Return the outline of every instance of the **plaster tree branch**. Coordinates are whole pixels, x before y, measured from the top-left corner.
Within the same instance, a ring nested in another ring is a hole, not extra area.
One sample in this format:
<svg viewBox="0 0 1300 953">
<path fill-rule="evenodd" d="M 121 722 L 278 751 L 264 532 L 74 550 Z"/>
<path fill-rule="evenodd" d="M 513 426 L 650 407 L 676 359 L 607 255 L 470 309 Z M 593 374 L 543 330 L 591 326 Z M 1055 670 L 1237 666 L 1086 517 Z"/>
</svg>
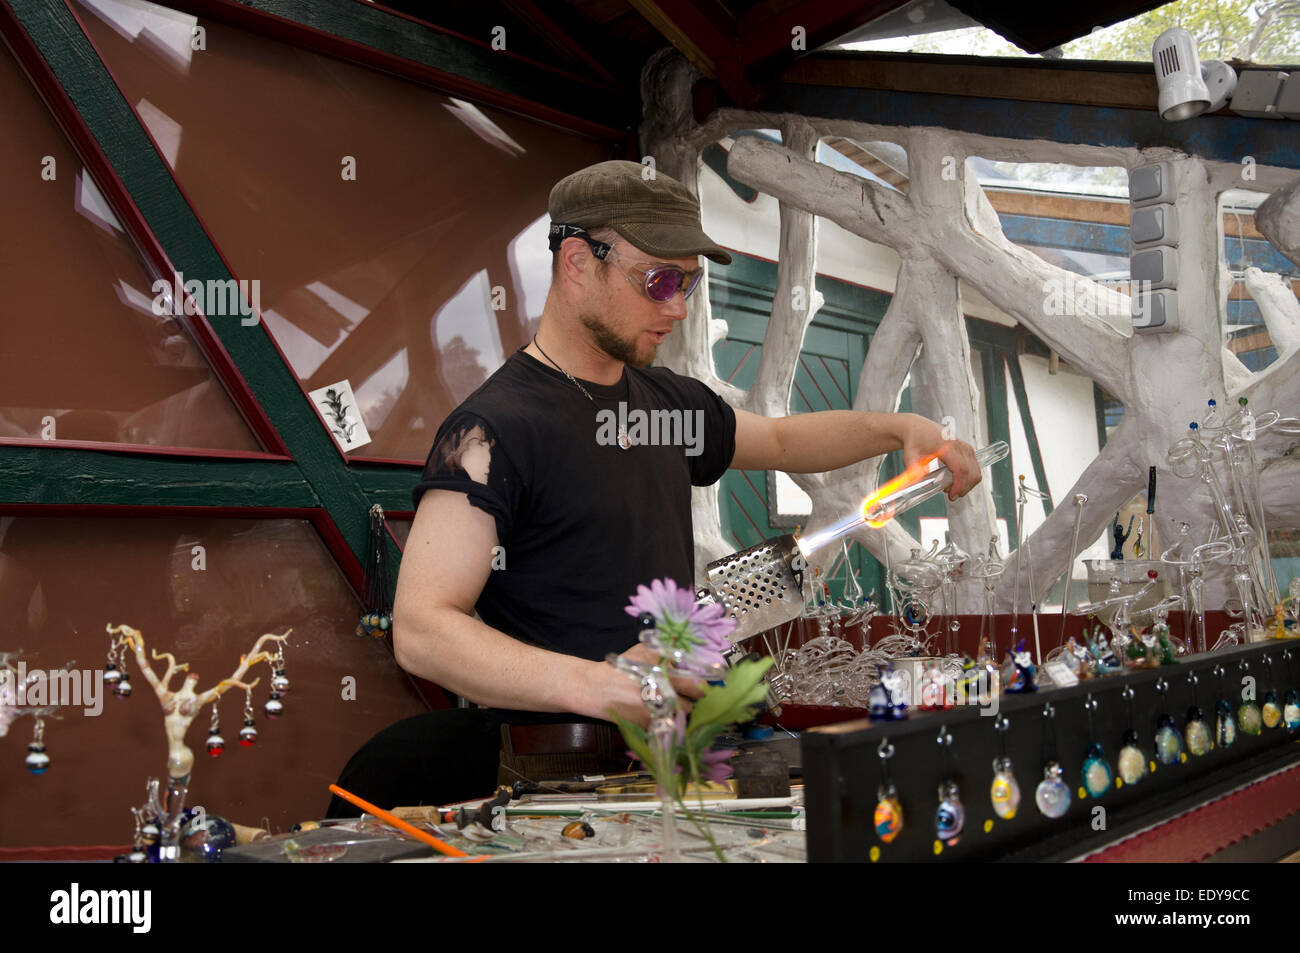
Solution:
<svg viewBox="0 0 1300 953">
<path fill-rule="evenodd" d="M 1125 421 L 1031 539 L 1038 594 L 1065 568 L 1077 492 L 1088 495 L 1080 541 L 1096 540 L 1120 505 L 1144 488 L 1147 465 L 1157 464 L 1171 493 L 1161 495 L 1157 512 L 1163 529 L 1171 517 L 1206 526 L 1212 509 L 1200 486 L 1183 486 L 1164 467 L 1168 447 L 1203 410 L 1205 398 L 1245 393 L 1254 407 L 1295 415 L 1300 408 L 1296 351 L 1254 375 L 1223 348 L 1215 280 L 1220 270 L 1217 193 L 1240 184 L 1240 165 L 1202 160 L 1168 148 L 1126 148 L 996 138 L 923 127 L 893 126 L 727 109 L 716 111 L 704 124 L 694 124 L 689 92 L 695 73 L 670 55 L 653 59 L 643 76 L 644 147 L 662 169 L 696 189 L 700 150 L 745 128 L 783 128 L 787 147 L 795 145 L 794 134 L 896 143 L 909 153 L 907 195 L 816 164 L 806 149 L 789 149 L 746 136 L 733 142 L 728 166 L 730 175 L 776 198 L 783 208 L 782 265 L 815 273 L 815 256 L 785 231 L 786 209 L 830 219 L 858 236 L 895 249 L 902 261 L 892 302 L 868 352 L 854 407 L 894 411 L 901 385 L 921 349 L 918 382 L 939 408 L 954 402 L 960 380 L 932 387 L 931 370 L 969 359 L 964 338 L 955 338 L 957 353 L 940 353 L 953 339 L 931 337 L 954 325 L 931 317 L 940 293 L 935 284 L 960 278 L 1125 404 Z M 969 155 L 1010 162 L 1053 162 L 1126 168 L 1168 160 L 1173 171 L 1182 240 L 1178 248 L 1180 324 L 1176 332 L 1139 336 L 1131 334 L 1126 296 L 1050 264 L 1007 240 L 985 193 L 964 171 Z M 779 340 L 765 341 L 763 385 L 747 394 L 718 380 L 709 349 L 723 323 L 711 321 L 706 296 L 696 295 L 684 328 L 660 349 L 664 364 L 703 380 L 730 402 L 783 413 L 790 387 L 784 367 L 794 367 L 803 337 L 774 315 Z M 1291 170 L 1260 166 L 1253 187 L 1276 193 L 1255 213 L 1258 226 L 1287 257 L 1300 261 L 1300 178 Z M 813 500 L 812 527 L 834 521 L 857 506 L 876 479 L 877 466 L 864 463 L 827 474 L 794 475 Z M 1295 522 L 1297 464 L 1277 458 L 1296 438 L 1263 434 L 1258 442 L 1266 510 Z M 722 538 L 714 489 L 695 489 L 692 497 L 697 529 L 697 566 L 736 547 Z M 874 553 L 896 563 L 916 544 L 895 522 L 878 531 L 863 528 L 854 535 Z M 1002 609 L 1008 606 L 1019 553 L 1010 555 L 998 593 Z M 988 537 L 957 540 L 971 552 L 982 551 Z M 797 282 L 792 277 L 779 292 L 774 311 Z M 1263 306 L 1290 316 L 1290 304 Z M 977 389 L 965 371 L 971 401 Z"/>
<path fill-rule="evenodd" d="M 783 201 L 803 202 L 811 212 L 825 217 L 867 240 L 893 247 L 904 257 L 930 256 L 982 292 L 989 301 L 1033 330 L 1069 362 L 1122 399 L 1131 393 L 1127 371 L 1127 337 L 1103 319 L 1087 314 L 1072 315 L 1067 321 L 1044 312 L 1045 291 L 1054 286 L 1084 288 L 1092 301 L 1108 302 L 1114 293 L 1086 279 L 1052 265 L 1006 241 L 981 235 L 959 219 L 955 209 L 936 204 L 923 206 L 923 216 L 900 194 L 853 175 L 804 161 L 780 146 L 748 137 L 737 141 L 731 151 L 727 169 L 732 176 Z"/>
<path fill-rule="evenodd" d="M 1258 306 L 1280 361 L 1289 358 L 1300 346 L 1300 302 L 1296 298 L 1291 279 L 1272 273 L 1267 273 L 1256 267 L 1245 269 L 1243 279 L 1247 289 Z"/>
<path fill-rule="evenodd" d="M 783 202 L 779 205 L 780 231 L 777 282 L 770 316 L 765 334 L 759 369 L 745 402 L 746 409 L 768 417 L 786 416 L 789 412 L 789 396 L 806 332 L 824 299 L 815 287 L 816 217 L 798 206 Z M 794 154 L 815 162 L 818 143 L 817 132 L 807 123 L 794 117 L 783 126 L 783 138 Z"/>
<path fill-rule="evenodd" d="M 1254 219 L 1257 228 L 1280 252 L 1292 261 L 1300 265 L 1300 176 L 1287 185 L 1277 189 L 1256 209 Z"/>
<path fill-rule="evenodd" d="M 1089 498 L 1084 508 L 1079 539 L 1080 547 L 1086 547 L 1110 525 L 1114 514 L 1145 486 L 1146 468 L 1138 466 L 1135 455 L 1143 453 L 1139 440 L 1140 428 L 1127 418 L 1110 437 L 1102 451 L 1089 465 L 1071 490 L 1069 499 L 1081 491 Z M 1065 569 L 1072 540 L 1076 508 L 1071 504 L 1056 506 L 1043 523 L 1029 538 L 1031 559 L 1034 571 L 1032 591 L 1039 600 Z M 1016 588 L 1014 581 L 1018 571 L 1022 573 L 1019 589 L 1019 610 L 1027 612 L 1030 608 L 1027 563 L 1025 569 L 1019 568 L 1023 554 L 1017 549 L 1006 558 L 1004 570 L 996 591 L 996 607 L 998 611 L 1013 611 L 1012 598 Z M 1167 488 L 1176 482 L 1172 474 L 1165 474 Z"/>
<path fill-rule="evenodd" d="M 698 196 L 698 156 L 704 145 L 693 140 L 699 128 L 694 124 L 691 88 L 697 74 L 687 62 L 665 50 L 651 58 L 642 73 L 642 100 L 646 104 L 640 139 L 646 155 L 653 158 L 657 168 L 676 179 Z M 694 294 L 688 302 L 687 316 L 675 333 L 668 336 L 659 350 L 658 360 L 675 371 L 702 381 L 734 407 L 744 400 L 744 392 L 719 378 L 713 365 L 712 344 L 720 330 L 725 336 L 725 323 L 712 321 L 708 291 L 708 262 L 703 259 L 702 293 Z M 691 502 L 697 582 L 702 581 L 707 563 L 735 550 L 722 534 L 717 488 L 713 487 L 691 487 Z"/>
</svg>

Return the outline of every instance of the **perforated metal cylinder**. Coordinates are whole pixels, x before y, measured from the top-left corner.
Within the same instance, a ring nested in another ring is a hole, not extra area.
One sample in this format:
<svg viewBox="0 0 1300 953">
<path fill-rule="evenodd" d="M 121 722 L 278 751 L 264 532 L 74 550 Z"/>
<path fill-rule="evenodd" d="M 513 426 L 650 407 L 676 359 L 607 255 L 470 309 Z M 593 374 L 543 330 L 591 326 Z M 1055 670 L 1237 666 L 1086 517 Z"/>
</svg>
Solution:
<svg viewBox="0 0 1300 953">
<path fill-rule="evenodd" d="M 737 625 L 730 636 L 733 643 L 739 643 L 792 620 L 802 613 L 805 603 L 803 588 L 802 558 L 792 535 L 783 535 L 707 564 L 707 584 L 697 590 L 697 598 L 721 604 Z"/>
</svg>

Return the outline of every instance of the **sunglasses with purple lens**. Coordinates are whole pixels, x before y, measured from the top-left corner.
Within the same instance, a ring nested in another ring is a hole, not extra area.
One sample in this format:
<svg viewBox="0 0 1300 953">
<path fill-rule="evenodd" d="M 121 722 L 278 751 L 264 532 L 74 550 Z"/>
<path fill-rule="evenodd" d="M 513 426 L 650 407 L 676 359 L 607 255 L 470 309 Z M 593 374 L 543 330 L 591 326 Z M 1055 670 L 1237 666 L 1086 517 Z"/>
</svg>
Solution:
<svg viewBox="0 0 1300 953">
<path fill-rule="evenodd" d="M 702 268 L 689 272 L 672 265 L 657 265 L 644 270 L 630 264 L 627 268 L 615 261 L 615 265 L 634 286 L 638 286 L 650 300 L 660 303 L 670 301 L 680 290 L 685 298 L 689 298 L 698 285 L 703 273 Z M 556 251 L 566 238 L 575 237 L 582 239 L 588 244 L 597 259 L 605 261 L 611 251 L 616 251 L 613 245 L 593 239 L 587 231 L 577 226 L 552 224 L 550 228 L 549 243 L 552 251 Z"/>
</svg>

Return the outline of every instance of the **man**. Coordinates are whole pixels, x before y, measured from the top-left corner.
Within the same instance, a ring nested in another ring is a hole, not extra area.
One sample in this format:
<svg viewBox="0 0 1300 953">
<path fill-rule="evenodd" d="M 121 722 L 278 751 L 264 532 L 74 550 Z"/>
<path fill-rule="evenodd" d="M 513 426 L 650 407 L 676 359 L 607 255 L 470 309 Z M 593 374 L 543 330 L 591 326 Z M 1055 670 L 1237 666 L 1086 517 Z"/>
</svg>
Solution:
<svg viewBox="0 0 1300 953">
<path fill-rule="evenodd" d="M 637 163 L 605 161 L 558 182 L 550 197 L 553 280 L 536 336 L 448 417 L 440 429 L 415 496 L 418 505 L 398 578 L 393 636 L 400 666 L 486 708 L 418 716 L 377 739 L 393 758 L 407 745 L 458 745 L 454 753 L 463 768 L 467 732 L 489 753 L 453 780 L 457 766 L 446 757 L 426 801 L 488 793 L 496 754 L 494 732 L 503 721 L 607 719 L 611 711 L 644 724 L 647 718 L 638 683 L 602 660 L 612 651 L 647 660 L 650 651 L 637 643 L 636 623 L 622 609 L 637 586 L 665 576 L 691 588 L 694 574 L 689 487 L 715 483 L 727 468 L 820 473 L 901 448 L 908 462 L 934 452 L 955 472 L 950 498 L 960 497 L 981 479 L 972 447 L 944 439 L 937 424 L 914 415 L 833 411 L 771 419 L 732 409 L 700 382 L 648 366 L 658 346 L 686 314 L 686 299 L 700 281 L 699 254 L 727 264 L 731 257 L 701 230 L 698 203 L 684 186 L 662 173 L 645 180 Z M 357 763 L 344 773 L 359 783 L 366 767 Z M 678 691 L 698 698 L 699 686 L 683 682 Z M 436 721 L 451 730 L 423 731 Z"/>
</svg>

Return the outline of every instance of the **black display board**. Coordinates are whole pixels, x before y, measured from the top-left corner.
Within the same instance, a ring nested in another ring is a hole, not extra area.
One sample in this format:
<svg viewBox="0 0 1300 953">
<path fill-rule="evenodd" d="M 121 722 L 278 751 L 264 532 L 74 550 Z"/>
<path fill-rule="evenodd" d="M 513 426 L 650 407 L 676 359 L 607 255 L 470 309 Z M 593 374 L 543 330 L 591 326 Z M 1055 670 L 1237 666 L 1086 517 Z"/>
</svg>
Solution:
<svg viewBox="0 0 1300 953">
<path fill-rule="evenodd" d="M 1117 758 L 1130 727 L 1137 731 L 1149 764 L 1154 760 L 1157 720 L 1164 711 L 1172 715 L 1181 734 L 1194 699 L 1203 711 L 1213 737 L 1216 701 L 1226 697 L 1235 713 L 1253 677 L 1254 698 L 1262 706 L 1270 689 L 1280 704 L 1290 688 L 1300 689 L 1300 641 L 1275 640 L 1187 658 L 1176 664 L 1081 681 L 1077 686 L 1000 697 L 996 707 L 1007 718 L 1006 746 L 1021 793 L 1019 809 L 1012 820 L 996 815 L 990 799 L 994 759 L 1000 755 L 999 734 L 993 724 L 1000 719 L 973 704 L 941 711 L 911 711 L 909 719 L 890 722 L 849 722 L 805 732 L 802 741 L 809 861 L 909 862 L 1069 859 L 1099 848 L 1300 757 L 1296 734 L 1285 727 L 1263 728 L 1256 737 L 1239 730 L 1231 747 L 1216 747 L 1200 757 L 1185 751 L 1183 761 L 1171 765 L 1157 764 L 1138 784 L 1113 786 L 1099 798 L 1081 797 L 1081 771 L 1091 739 L 1086 705 L 1089 696 L 1097 702 L 1093 715 L 1096 737 L 1117 779 Z M 1046 748 L 1054 746 L 1070 792 L 1070 808 L 1061 819 L 1046 818 L 1034 803 L 1045 760 L 1044 706 L 1052 705 Z M 955 843 L 939 843 L 934 820 L 946 766 L 938 739 L 943 728 L 951 737 L 948 762 L 965 810 L 964 830 Z M 903 830 L 889 844 L 877 836 L 873 822 L 881 779 L 881 741 L 895 748 L 889 769 L 904 813 Z M 1123 690 L 1133 688 L 1132 717 Z M 1168 684 L 1163 699 L 1157 685 Z"/>
</svg>

